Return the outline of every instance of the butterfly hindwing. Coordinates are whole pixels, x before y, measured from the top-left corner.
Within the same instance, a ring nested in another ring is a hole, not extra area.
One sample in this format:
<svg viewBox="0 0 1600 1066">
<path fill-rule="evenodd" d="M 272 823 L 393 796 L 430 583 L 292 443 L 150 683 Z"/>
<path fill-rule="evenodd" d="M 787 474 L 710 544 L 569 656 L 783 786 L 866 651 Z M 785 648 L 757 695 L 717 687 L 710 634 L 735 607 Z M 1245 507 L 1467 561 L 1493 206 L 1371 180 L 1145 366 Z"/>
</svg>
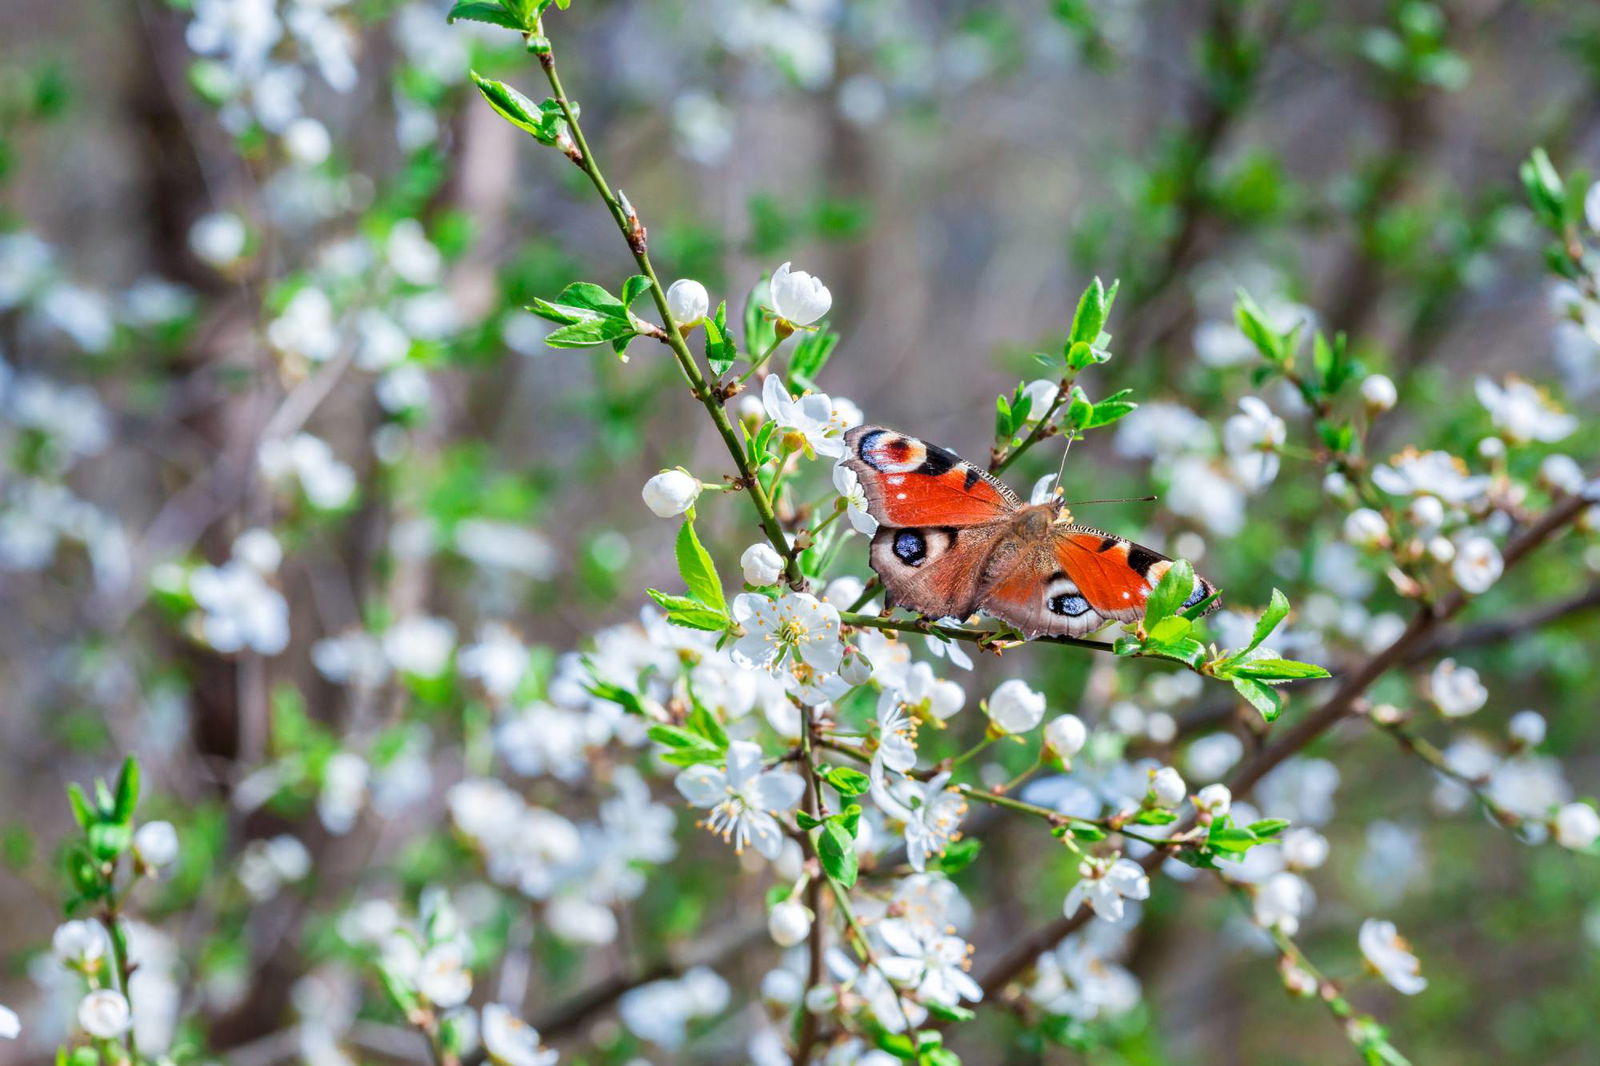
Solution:
<svg viewBox="0 0 1600 1066">
<path fill-rule="evenodd" d="M 867 499 L 869 512 L 882 525 L 900 528 L 918 527 L 968 527 L 1004 519 L 1023 504 L 1008 487 L 947 449 L 879 426 L 859 426 L 847 432 L 845 465 L 857 474 Z"/>
<path fill-rule="evenodd" d="M 1001 522 L 971 527 L 949 527 L 897 528 L 883 525 L 874 536 L 869 557 L 872 566 L 884 584 L 890 604 L 907 607 L 931 619 L 951 617 L 964 618 L 977 608 L 980 585 L 989 551 L 1008 528 Z"/>
</svg>

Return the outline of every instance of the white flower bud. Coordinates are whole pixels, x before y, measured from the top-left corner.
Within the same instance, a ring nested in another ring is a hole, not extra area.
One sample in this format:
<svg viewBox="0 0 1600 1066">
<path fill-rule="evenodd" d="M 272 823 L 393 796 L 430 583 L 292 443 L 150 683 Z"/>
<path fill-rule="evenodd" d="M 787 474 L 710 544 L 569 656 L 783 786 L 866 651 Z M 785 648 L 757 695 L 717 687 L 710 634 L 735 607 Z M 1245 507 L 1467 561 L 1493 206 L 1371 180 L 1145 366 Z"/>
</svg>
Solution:
<svg viewBox="0 0 1600 1066">
<path fill-rule="evenodd" d="M 1044 737 L 1045 745 L 1066 763 L 1083 748 L 1087 741 L 1088 731 L 1082 720 L 1073 714 L 1064 714 L 1053 719 L 1045 728 Z"/>
<path fill-rule="evenodd" d="M 132 844 L 141 861 L 150 867 L 159 870 L 168 866 L 176 859 L 179 848 L 178 836 L 172 824 L 163 820 L 142 824 L 133 835 Z"/>
<path fill-rule="evenodd" d="M 1171 767 L 1163 767 L 1150 773 L 1150 790 L 1158 806 L 1173 808 L 1181 804 L 1187 795 L 1187 787 L 1182 777 L 1176 769 Z"/>
<path fill-rule="evenodd" d="M 828 984 L 818 984 L 808 989 L 805 995 L 805 1005 L 807 1010 L 814 1014 L 823 1014 L 832 1012 L 838 1006 L 838 995 L 835 987 Z"/>
<path fill-rule="evenodd" d="M 826 286 L 806 271 L 792 271 L 787 261 L 773 272 L 769 286 L 772 308 L 776 315 L 795 326 L 808 326 L 824 316 L 831 307 L 832 297 Z"/>
<path fill-rule="evenodd" d="M 1227 814 L 1231 806 L 1231 792 L 1225 784 L 1214 783 L 1203 788 L 1196 794 L 1196 806 L 1202 812 L 1214 818 Z"/>
<path fill-rule="evenodd" d="M 869 659 L 856 647 L 848 646 L 838 672 L 840 677 L 848 684 L 853 686 L 865 684 L 873 679 L 873 666 Z"/>
<path fill-rule="evenodd" d="M 52 949 L 58 958 L 67 963 L 89 963 L 100 959 L 105 953 L 107 945 L 106 935 L 102 927 L 96 922 L 85 920 L 72 920 L 58 926 L 52 937 Z"/>
<path fill-rule="evenodd" d="M 0 1039 L 17 1039 L 21 1032 L 21 1025 L 19 1016 L 10 1008 L 0 1005 Z"/>
<path fill-rule="evenodd" d="M 1282 849 L 1285 862 L 1290 868 L 1300 870 L 1310 870 L 1321 866 L 1326 860 L 1329 850 L 1329 844 L 1325 837 L 1315 830 L 1308 827 L 1296 827 L 1285 833 L 1282 839 Z"/>
<path fill-rule="evenodd" d="M 675 322 L 682 327 L 692 326 L 707 316 L 710 306 L 709 294 L 704 286 L 698 281 L 688 278 L 675 280 L 666 292 L 669 313 Z"/>
<path fill-rule="evenodd" d="M 1532 710 L 1524 710 L 1513 715 L 1508 724 L 1508 735 L 1521 748 L 1535 748 L 1542 744 L 1546 735 L 1546 721 L 1542 715 Z"/>
<path fill-rule="evenodd" d="M 1477 450 L 1480 456 L 1485 459 L 1492 460 L 1501 459 L 1506 453 L 1506 444 L 1500 437 L 1488 436 L 1479 441 Z"/>
<path fill-rule="evenodd" d="M 1362 381 L 1360 388 L 1361 395 L 1369 408 L 1376 412 L 1386 411 L 1394 407 L 1397 401 L 1397 390 L 1395 384 L 1388 376 L 1381 374 L 1371 374 Z"/>
<path fill-rule="evenodd" d="M 1382 515 L 1370 508 L 1362 507 L 1351 512 L 1344 521 L 1343 532 L 1345 540 L 1354 545 L 1367 548 L 1376 548 L 1386 543 L 1389 538 L 1388 526 Z"/>
<path fill-rule="evenodd" d="M 642 497 L 651 511 L 659 517 L 667 518 L 682 514 L 694 503 L 703 488 L 698 479 L 680 470 L 664 470 L 648 480 L 642 490 Z"/>
<path fill-rule="evenodd" d="M 1503 557 L 1494 542 L 1484 536 L 1471 536 L 1462 542 L 1457 551 L 1451 570 L 1452 576 L 1459 587 L 1470 594 L 1480 594 L 1488 590 L 1500 577 L 1504 569 Z"/>
<path fill-rule="evenodd" d="M 779 581 L 784 571 L 784 563 L 782 558 L 769 542 L 758 542 L 749 546 L 740 557 L 741 568 L 746 582 L 754 586 L 772 585 Z"/>
<path fill-rule="evenodd" d="M 1557 453 L 1547 456 L 1541 463 L 1539 473 L 1541 480 L 1553 488 L 1572 494 L 1576 494 L 1582 491 L 1586 479 L 1581 466 L 1571 456 Z"/>
<path fill-rule="evenodd" d="M 1584 803 L 1574 802 L 1562 806 L 1555 815 L 1553 826 L 1554 837 L 1562 846 L 1576 850 L 1588 849 L 1600 836 L 1600 814 L 1592 807 Z"/>
<path fill-rule="evenodd" d="M 1442 525 L 1446 517 L 1443 503 L 1439 498 L 1429 495 L 1423 495 L 1413 500 L 1409 507 L 1409 511 L 1412 522 L 1422 530 L 1433 530 Z"/>
<path fill-rule="evenodd" d="M 783 948 L 793 947 L 805 940 L 811 931 L 813 915 L 799 900 L 790 898 L 782 901 L 771 908 L 768 916 L 767 929 L 774 943 Z"/>
<path fill-rule="evenodd" d="M 117 1039 L 127 1032 L 131 1025 L 131 1011 L 128 1001 L 121 993 L 107 989 L 99 989 L 88 993 L 79 1004 L 77 1015 L 80 1025 L 90 1036 L 100 1039 Z"/>
<path fill-rule="evenodd" d="M 1046 703 L 1044 695 L 1033 690 L 1022 679 L 1010 679 L 1000 684 L 986 703 L 986 709 L 994 727 L 1004 734 L 1026 733 L 1037 727 L 1043 719 Z"/>
<path fill-rule="evenodd" d="M 1344 496 L 1349 488 L 1348 478 L 1341 472 L 1334 470 L 1329 472 L 1323 477 L 1322 490 L 1327 495 L 1338 497 Z"/>
<path fill-rule="evenodd" d="M 1453 718 L 1469 715 L 1481 709 L 1487 703 L 1488 693 L 1476 670 L 1470 667 L 1459 666 L 1453 659 L 1447 658 L 1439 662 L 1431 673 L 1428 686 L 1430 696 L 1442 715 Z"/>
<path fill-rule="evenodd" d="M 1436 535 L 1428 540 L 1425 549 L 1430 557 L 1435 561 L 1442 564 L 1447 564 L 1456 558 L 1457 550 L 1454 543 L 1442 535 Z"/>
</svg>

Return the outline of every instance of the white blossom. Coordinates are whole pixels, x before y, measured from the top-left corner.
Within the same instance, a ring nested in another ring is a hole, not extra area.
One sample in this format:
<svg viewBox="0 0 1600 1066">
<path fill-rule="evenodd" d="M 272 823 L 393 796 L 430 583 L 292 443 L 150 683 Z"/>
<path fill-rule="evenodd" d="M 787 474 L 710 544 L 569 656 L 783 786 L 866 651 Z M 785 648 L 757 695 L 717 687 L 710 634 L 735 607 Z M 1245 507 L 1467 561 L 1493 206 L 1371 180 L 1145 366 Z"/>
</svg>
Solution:
<svg viewBox="0 0 1600 1066">
<path fill-rule="evenodd" d="M 1228 418 L 1224 425 L 1223 438 L 1235 475 L 1243 486 L 1252 491 L 1263 488 L 1274 480 L 1280 467 L 1279 452 L 1286 440 L 1286 424 L 1257 396 L 1244 396 L 1239 401 L 1240 412 Z"/>
<path fill-rule="evenodd" d="M 1037 727 L 1043 719 L 1046 707 L 1046 700 L 1043 694 L 1031 689 L 1027 683 L 1020 679 L 1010 679 L 1001 683 L 986 702 L 985 708 L 994 728 L 1003 733 L 1010 734 L 1026 733 Z"/>
<path fill-rule="evenodd" d="M 690 326 L 699 322 L 708 315 L 710 308 L 710 298 L 705 286 L 696 280 L 684 278 L 673 282 L 666 292 L 669 315 L 679 327 Z"/>
<path fill-rule="evenodd" d="M 248 238 L 248 232 L 244 222 L 238 215 L 231 212 L 217 212 L 200 217 L 191 227 L 188 236 L 189 246 L 196 256 L 209 265 L 220 268 L 228 266 L 238 261 L 245 251 Z"/>
<path fill-rule="evenodd" d="M 777 583 L 783 575 L 785 566 L 783 559 L 769 542 L 762 541 L 751 544 L 740 556 L 741 569 L 746 582 L 754 586 L 769 586 Z"/>
<path fill-rule="evenodd" d="M 1364 378 L 1360 386 L 1360 392 L 1368 407 L 1377 412 L 1387 411 L 1394 407 L 1398 398 L 1396 386 L 1388 376 L 1375 373 Z"/>
<path fill-rule="evenodd" d="M 495 1002 L 484 1006 L 482 1013 L 482 1037 L 484 1048 L 491 1060 L 500 1066 L 554 1066 L 559 1057 L 557 1052 L 543 1046 L 538 1031 L 525 1023 L 507 1006 Z"/>
<path fill-rule="evenodd" d="M 465 952 L 459 943 L 445 942 L 429 948 L 423 955 L 416 973 L 415 980 L 417 991 L 436 1007 L 447 1009 L 464 1004 L 472 992 L 472 975 L 467 966 Z"/>
<path fill-rule="evenodd" d="M 1072 758 L 1081 751 L 1087 741 L 1088 735 L 1087 727 L 1080 718 L 1072 714 L 1063 714 L 1053 719 L 1045 726 L 1044 737 L 1045 745 L 1065 763 L 1069 763 Z"/>
<path fill-rule="evenodd" d="M 1461 459 L 1446 452 L 1437 450 L 1419 453 L 1414 449 L 1409 449 L 1384 464 L 1377 465 L 1372 472 L 1373 482 L 1386 493 L 1399 496 L 1432 495 L 1449 504 L 1468 504 L 1481 498 L 1489 486 L 1490 478 L 1482 475 L 1471 475 Z"/>
<path fill-rule="evenodd" d="M 864 488 L 855 472 L 842 464 L 834 467 L 833 478 L 834 485 L 846 506 L 847 517 L 852 526 L 860 533 L 870 536 L 876 533 L 880 523 L 868 512 L 868 503 Z"/>
<path fill-rule="evenodd" d="M 1113 922 L 1120 921 L 1124 913 L 1124 899 L 1143 900 L 1149 898 L 1150 886 L 1148 877 L 1138 863 L 1126 858 L 1091 858 L 1084 859 L 1079 868 L 1080 879 L 1069 892 L 1064 901 L 1064 915 L 1071 918 L 1085 903 L 1100 918 Z"/>
<path fill-rule="evenodd" d="M 1358 941 L 1363 955 L 1374 971 L 1398 991 L 1406 995 L 1414 995 L 1424 990 L 1429 982 L 1420 975 L 1420 962 L 1399 935 L 1393 922 L 1367 918 L 1361 926 Z"/>
<path fill-rule="evenodd" d="M 82 965 L 95 963 L 104 956 L 108 948 L 108 939 L 103 927 L 96 921 L 80 919 L 67 921 L 56 928 L 52 937 L 52 950 L 59 959 L 68 963 Z"/>
<path fill-rule="evenodd" d="M 1588 850 L 1600 836 L 1600 815 L 1589 803 L 1573 802 L 1560 806 L 1553 819 L 1553 834 L 1557 842 L 1565 847 L 1577 850 Z"/>
<path fill-rule="evenodd" d="M 1214 818 L 1226 815 L 1231 807 L 1232 799 L 1231 790 L 1223 783 L 1213 783 L 1202 788 L 1195 796 L 1197 809 Z"/>
<path fill-rule="evenodd" d="M 842 659 L 843 646 L 839 638 L 839 611 L 832 605 L 821 602 L 808 593 L 786 592 L 776 600 L 754 593 L 743 593 L 736 597 L 733 606 L 733 617 L 746 630 L 731 648 L 734 660 L 745 665 L 764 666 L 770 669 L 791 656 L 799 662 L 824 672 L 837 671 Z"/>
<path fill-rule="evenodd" d="M 767 922 L 768 932 L 774 943 L 783 948 L 793 947 L 806 939 L 810 932 L 813 920 L 810 910 L 799 899 L 789 898 L 779 902 L 770 909 Z"/>
<path fill-rule="evenodd" d="M 529 650 L 508 625 L 491 621 L 480 628 L 477 642 L 462 649 L 458 657 L 458 667 L 463 676 L 478 680 L 488 694 L 498 700 L 508 700 L 516 691 L 529 668 Z"/>
<path fill-rule="evenodd" d="M 804 780 L 788 769 L 762 770 L 762 753 L 759 745 L 746 741 L 734 741 L 729 745 L 725 769 L 703 764 L 684 769 L 674 780 L 678 791 L 694 806 L 712 810 L 706 827 L 733 844 L 737 853 L 753 842 L 756 850 L 768 859 L 776 859 L 784 843 L 783 828 L 776 816 L 789 814 L 796 808 L 804 791 Z"/>
<path fill-rule="evenodd" d="M 1513 715 L 1508 723 L 1507 730 L 1509 738 L 1520 747 L 1531 749 L 1536 748 L 1544 742 L 1547 728 L 1544 716 L 1533 710 L 1522 710 Z"/>
<path fill-rule="evenodd" d="M 1503 558 L 1496 544 L 1487 537 L 1475 535 L 1464 539 L 1456 549 L 1451 568 L 1452 576 L 1459 587 L 1468 593 L 1480 594 L 1488 590 L 1500 578 L 1504 568 Z"/>
<path fill-rule="evenodd" d="M 832 306 L 831 293 L 821 281 L 804 271 L 792 271 L 790 263 L 786 262 L 774 271 L 769 282 L 769 292 L 773 311 L 781 319 L 797 327 L 809 326 L 825 315 Z"/>
<path fill-rule="evenodd" d="M 1453 718 L 1469 715 L 1481 709 L 1487 702 L 1488 692 L 1481 682 L 1477 671 L 1470 667 L 1460 666 L 1452 659 L 1446 658 L 1438 663 L 1430 675 L 1428 685 L 1429 695 L 1442 715 Z"/>
<path fill-rule="evenodd" d="M 0 1039 L 17 1039 L 20 1035 L 22 1029 L 20 1019 L 13 1009 L 0 1004 Z"/>
<path fill-rule="evenodd" d="M 693 505 L 702 490 L 701 482 L 683 470 L 663 470 L 649 479 L 642 488 L 642 498 L 651 511 L 660 518 L 669 518 L 684 513 Z"/>
<path fill-rule="evenodd" d="M 1310 827 L 1293 827 L 1283 835 L 1281 843 L 1284 861 L 1291 869 L 1308 870 L 1320 867 L 1326 860 L 1329 850 L 1329 843 L 1323 835 Z"/>
<path fill-rule="evenodd" d="M 455 626 L 447 619 L 429 616 L 417 615 L 398 620 L 383 634 L 382 643 L 383 651 L 389 662 L 398 671 L 425 679 L 435 679 L 443 676 L 448 669 L 456 638 Z"/>
<path fill-rule="evenodd" d="M 1497 385 L 1486 377 L 1479 377 L 1476 382 L 1476 392 L 1479 400 L 1489 413 L 1496 428 L 1514 443 L 1534 441 L 1550 443 L 1564 439 L 1576 430 L 1579 423 L 1576 417 L 1561 410 L 1545 392 L 1527 381 L 1513 376 L 1507 378 L 1504 385 Z"/>
<path fill-rule="evenodd" d="M 879 960 L 879 967 L 891 981 L 914 990 L 920 999 L 950 1007 L 957 1006 L 963 1000 L 976 1002 L 983 998 L 982 989 L 968 972 L 971 950 L 965 941 L 940 929 L 898 918 L 890 918 L 879 923 L 875 930 L 891 953 Z"/>
<path fill-rule="evenodd" d="M 945 788 L 951 776 L 949 772 L 940 773 L 925 783 L 906 777 L 884 774 L 881 760 L 875 760 L 872 767 L 872 797 L 879 808 L 887 817 L 902 823 L 909 864 L 919 873 L 925 871 L 927 859 L 943 854 L 967 809 L 967 801 L 956 791 Z"/>
<path fill-rule="evenodd" d="M 763 384 L 762 401 L 765 414 L 785 431 L 785 447 L 838 459 L 845 455 L 843 436 L 848 426 L 848 418 L 827 394 L 809 392 L 798 400 L 793 399 L 779 375 L 770 373 Z"/>
<path fill-rule="evenodd" d="M 1370 508 L 1358 508 L 1347 515 L 1343 524 L 1343 537 L 1348 542 L 1361 548 L 1375 548 L 1387 543 L 1389 536 L 1388 524 L 1380 513 Z"/>
<path fill-rule="evenodd" d="M 1293 873 L 1279 872 L 1268 877 L 1256 887 L 1252 907 L 1255 921 L 1265 928 L 1276 929 L 1291 937 L 1298 931 L 1300 918 L 1311 908 L 1310 888 L 1302 878 Z"/>
<path fill-rule="evenodd" d="M 1182 804 L 1187 794 L 1187 785 L 1177 770 L 1169 766 L 1150 771 L 1150 779 L 1149 790 L 1156 803 L 1163 807 L 1172 808 Z"/>
<path fill-rule="evenodd" d="M 132 1026 L 132 1013 L 128 1001 L 120 992 L 108 989 L 97 989 L 84 996 L 77 1009 L 77 1018 L 80 1025 L 89 1035 L 98 1039 L 111 1040 L 121 1038 Z"/>
<path fill-rule="evenodd" d="M 175 828 L 168 821 L 152 821 L 140 825 L 133 835 L 132 844 L 140 860 L 149 867 L 158 870 L 168 867 L 176 860 L 179 849 L 179 840 Z"/>
</svg>

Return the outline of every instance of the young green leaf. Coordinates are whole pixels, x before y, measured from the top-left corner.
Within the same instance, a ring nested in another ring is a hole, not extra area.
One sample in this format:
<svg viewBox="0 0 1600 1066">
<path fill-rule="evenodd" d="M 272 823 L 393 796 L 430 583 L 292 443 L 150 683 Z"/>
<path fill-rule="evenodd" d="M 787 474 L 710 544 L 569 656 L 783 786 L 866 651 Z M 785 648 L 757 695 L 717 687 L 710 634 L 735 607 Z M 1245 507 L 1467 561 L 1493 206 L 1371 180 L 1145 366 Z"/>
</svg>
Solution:
<svg viewBox="0 0 1600 1066">
<path fill-rule="evenodd" d="M 118 777 L 112 814 L 113 819 L 120 824 L 126 825 L 131 823 L 140 792 L 140 770 L 137 760 L 130 754 L 125 760 Z"/>
<path fill-rule="evenodd" d="M 1318 665 L 1279 658 L 1253 659 L 1233 666 L 1229 670 L 1231 676 L 1250 678 L 1260 681 L 1271 682 L 1327 678 L 1331 675 L 1326 669 Z"/>
<path fill-rule="evenodd" d="M 853 839 L 845 828 L 837 822 L 830 820 L 823 826 L 818 838 L 818 855 L 825 873 L 844 888 L 854 887 L 858 874 L 858 863 Z"/>
<path fill-rule="evenodd" d="M 720 579 L 710 555 L 698 539 L 692 520 L 686 519 L 680 529 L 675 548 L 676 560 L 682 577 L 691 597 L 725 615 L 728 610 Z"/>
<path fill-rule="evenodd" d="M 458 20 L 467 20 L 496 25 L 515 30 L 523 31 L 530 28 L 515 14 L 500 4 L 486 0 L 458 0 L 447 16 L 447 23 L 453 23 Z"/>
<path fill-rule="evenodd" d="M 1229 679 L 1238 693 L 1255 707 L 1267 722 L 1273 722 L 1282 711 L 1282 698 L 1278 692 L 1265 683 L 1247 677 L 1235 676 Z"/>
<path fill-rule="evenodd" d="M 1179 559 L 1173 561 L 1147 599 L 1145 622 L 1147 631 L 1152 630 L 1157 622 L 1176 613 L 1186 600 L 1194 593 L 1195 580 L 1192 566 L 1187 560 Z"/>
</svg>

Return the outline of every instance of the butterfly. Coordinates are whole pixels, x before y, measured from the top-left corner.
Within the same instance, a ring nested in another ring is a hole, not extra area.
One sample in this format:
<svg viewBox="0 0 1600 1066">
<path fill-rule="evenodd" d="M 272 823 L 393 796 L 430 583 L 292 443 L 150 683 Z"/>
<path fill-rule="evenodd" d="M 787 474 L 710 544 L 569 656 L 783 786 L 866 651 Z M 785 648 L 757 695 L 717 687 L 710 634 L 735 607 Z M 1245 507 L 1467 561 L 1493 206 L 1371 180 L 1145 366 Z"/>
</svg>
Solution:
<svg viewBox="0 0 1600 1066">
<path fill-rule="evenodd" d="M 862 425 L 845 433 L 846 453 L 841 462 L 858 476 L 871 515 L 880 525 L 871 542 L 869 561 L 885 587 L 888 606 L 904 606 L 930 618 L 964 618 L 980 610 L 1016 628 L 1029 639 L 1047 634 L 1081 637 L 1112 621 L 1133 622 L 1144 616 L 1148 595 L 1173 563 L 1169 558 L 1126 539 L 1073 523 L 1071 513 L 1059 499 L 1028 505 L 1004 483 L 945 448 L 878 426 Z M 1197 578 L 1185 610 L 1217 592 L 1210 582 Z"/>
</svg>

